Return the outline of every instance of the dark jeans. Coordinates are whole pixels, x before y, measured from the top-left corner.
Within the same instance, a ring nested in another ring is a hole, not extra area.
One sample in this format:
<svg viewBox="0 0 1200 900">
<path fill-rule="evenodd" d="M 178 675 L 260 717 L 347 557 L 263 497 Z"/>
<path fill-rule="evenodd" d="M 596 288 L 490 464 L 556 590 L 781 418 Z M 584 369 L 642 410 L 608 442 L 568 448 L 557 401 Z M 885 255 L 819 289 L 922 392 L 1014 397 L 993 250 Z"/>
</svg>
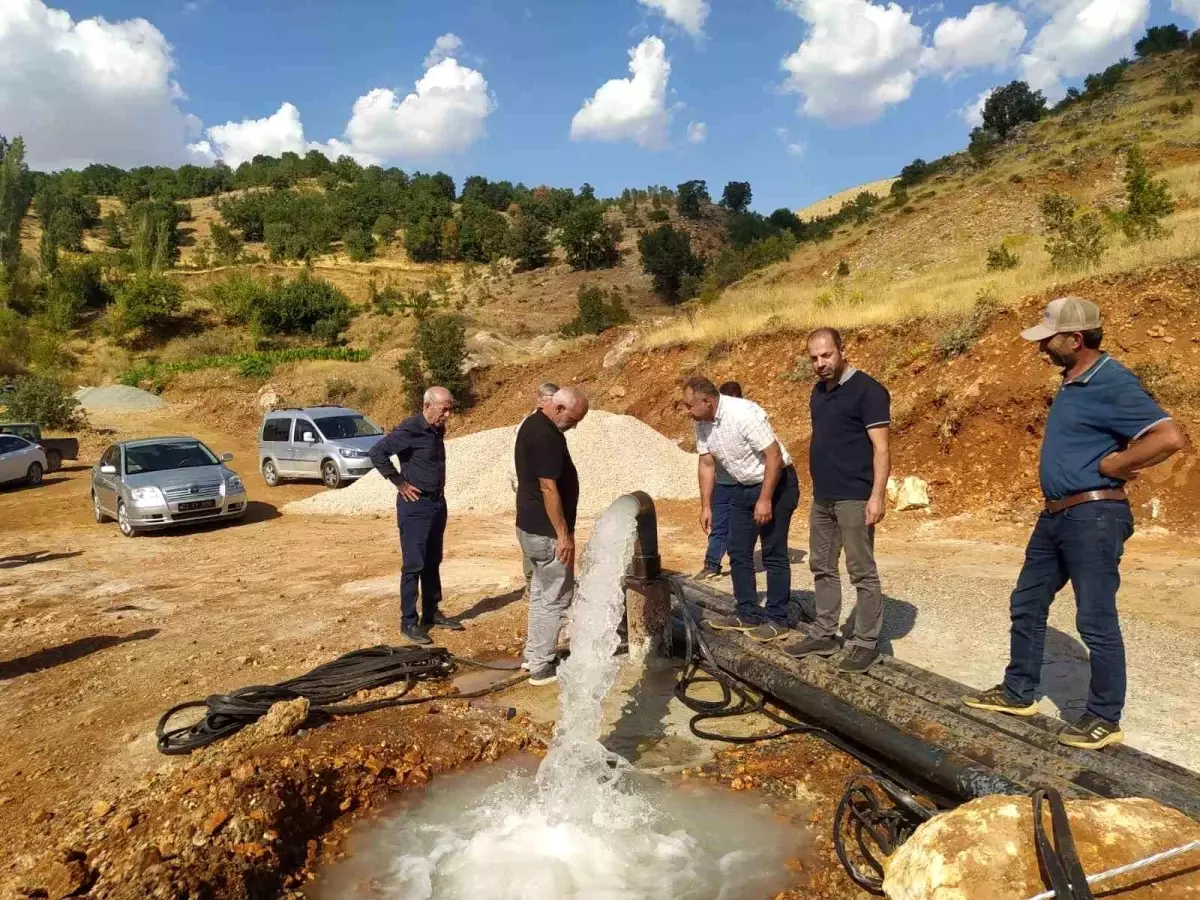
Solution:
<svg viewBox="0 0 1200 900">
<path fill-rule="evenodd" d="M 730 515 L 729 550 L 731 573 L 738 615 L 749 622 L 764 619 L 764 611 L 759 610 L 753 558 L 756 539 L 761 538 L 763 563 L 767 573 L 767 597 L 765 619 L 786 627 L 791 589 L 791 570 L 788 549 L 788 538 L 791 520 L 799 501 L 799 486 L 795 468 L 789 466 L 783 472 L 772 497 L 773 518 L 767 525 L 760 527 L 753 521 L 753 510 L 761 492 L 761 485 L 737 485 L 733 487 Z"/>
<path fill-rule="evenodd" d="M 447 521 L 447 507 L 444 498 L 434 499 L 424 496 L 414 501 L 397 500 L 397 513 L 402 556 L 401 597 L 402 626 L 406 628 L 417 626 L 420 621 L 431 624 L 441 598 L 440 566 L 443 555 L 443 542 Z M 421 598 L 421 615 L 418 619 L 418 587 Z"/>
<path fill-rule="evenodd" d="M 1010 662 L 1005 675 L 1004 687 L 1017 699 L 1029 703 L 1035 702 L 1040 682 L 1050 603 L 1069 580 L 1077 599 L 1077 629 L 1089 651 L 1091 675 L 1087 711 L 1109 722 L 1120 722 L 1126 694 L 1126 663 L 1116 601 L 1120 581 L 1119 566 L 1125 542 L 1134 532 L 1131 510 L 1126 502 L 1106 501 L 1082 504 L 1056 514 L 1042 513 L 1028 544 L 1023 567 L 1011 599 Z"/>
<path fill-rule="evenodd" d="M 714 487 L 712 499 L 712 519 L 707 550 L 703 564 L 706 569 L 719 570 L 729 545 L 729 532 L 731 505 L 735 486 L 718 483 Z"/>
</svg>

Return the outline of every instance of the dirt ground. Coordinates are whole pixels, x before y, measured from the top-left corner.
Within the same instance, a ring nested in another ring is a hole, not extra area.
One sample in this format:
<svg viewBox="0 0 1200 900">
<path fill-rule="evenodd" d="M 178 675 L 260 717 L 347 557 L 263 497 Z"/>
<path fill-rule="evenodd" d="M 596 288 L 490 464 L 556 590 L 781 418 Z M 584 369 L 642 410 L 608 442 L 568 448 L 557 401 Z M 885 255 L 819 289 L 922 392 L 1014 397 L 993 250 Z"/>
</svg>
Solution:
<svg viewBox="0 0 1200 900">
<path fill-rule="evenodd" d="M 55 838 L 54 820 L 95 801 L 116 798 L 181 765 L 157 753 L 153 729 L 160 714 L 176 703 L 249 684 L 278 682 L 356 648 L 399 641 L 397 599 L 398 547 L 391 518 L 347 520 L 281 516 L 280 506 L 323 489 L 317 484 L 291 484 L 269 491 L 256 474 L 253 443 L 183 421 L 171 409 L 135 416 L 92 416 L 110 432 L 85 442 L 85 458 L 34 489 L 0 488 L 0 842 L 19 851 L 0 864 L 0 884 L 7 883 Z M 892 514 L 880 537 L 880 558 L 889 604 L 885 649 L 981 688 L 999 680 L 1006 650 L 1005 599 L 1018 567 L 1026 528 L 960 517 L 948 520 Z M 1187 700 L 1200 694 L 1195 648 L 1200 632 L 1200 560 L 1195 540 L 1150 533 L 1133 539 L 1127 554 L 1122 602 L 1130 648 L 1130 743 L 1195 768 L 1200 766 L 1200 722 Z M 88 467 L 107 441 L 133 434 L 197 434 L 216 450 L 235 452 L 234 468 L 245 475 L 253 502 L 246 523 L 235 527 L 199 527 L 129 540 L 90 519 Z M 457 656 L 517 658 L 524 634 L 521 570 L 508 518 L 451 520 L 443 575 L 447 610 L 466 621 L 466 632 L 444 634 L 444 644 Z M 1056 606 L 1047 677 L 1047 711 L 1076 709 L 1086 687 L 1086 661 L 1070 623 L 1072 601 L 1067 595 Z M 697 568 L 703 547 L 691 502 L 666 502 L 660 505 L 660 542 L 666 567 L 687 571 Z M 793 527 L 796 598 L 809 603 L 811 579 L 804 564 L 805 529 L 800 515 Z M 524 711 L 545 710 L 553 689 L 535 701 L 524 687 L 510 702 Z M 830 764 L 843 782 L 848 769 Z"/>
</svg>

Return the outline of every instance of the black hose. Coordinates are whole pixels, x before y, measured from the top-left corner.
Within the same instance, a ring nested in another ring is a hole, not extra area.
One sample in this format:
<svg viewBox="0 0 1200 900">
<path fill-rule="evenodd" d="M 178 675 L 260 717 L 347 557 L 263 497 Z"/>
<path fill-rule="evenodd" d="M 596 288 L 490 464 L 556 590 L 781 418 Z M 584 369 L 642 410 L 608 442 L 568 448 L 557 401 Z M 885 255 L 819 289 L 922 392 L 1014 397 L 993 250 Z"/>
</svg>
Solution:
<svg viewBox="0 0 1200 900">
<path fill-rule="evenodd" d="M 1060 794 L 1052 789 L 1039 789 L 1032 794 L 1034 839 L 1038 860 L 1051 888 L 1055 891 L 1058 900 L 1093 900 L 1093 896 L 1076 849 L 1064 803 Z M 1054 844 L 1050 843 L 1045 831 L 1042 806 L 1045 801 L 1050 807 Z"/>
<path fill-rule="evenodd" d="M 202 701 L 190 701 L 171 708 L 159 720 L 156 730 L 158 750 L 166 755 L 183 755 L 232 735 L 265 715 L 273 704 L 303 697 L 309 701 L 311 714 L 346 715 L 448 698 L 444 696 L 406 697 L 418 681 L 434 678 L 444 678 L 453 673 L 456 664 L 493 669 L 502 667 L 454 657 L 445 648 L 408 646 L 396 647 L 382 645 L 348 653 L 295 678 L 273 685 L 244 687 L 226 694 L 214 694 Z M 392 684 L 403 682 L 401 693 L 395 697 L 355 704 L 341 702 L 357 693 Z M 204 708 L 208 711 L 199 721 L 184 727 L 167 729 L 168 722 L 182 710 Z M 514 673 L 514 678 L 474 692 L 450 695 L 453 699 L 472 699 L 509 686 L 512 681 L 525 677 L 527 673 Z"/>
</svg>

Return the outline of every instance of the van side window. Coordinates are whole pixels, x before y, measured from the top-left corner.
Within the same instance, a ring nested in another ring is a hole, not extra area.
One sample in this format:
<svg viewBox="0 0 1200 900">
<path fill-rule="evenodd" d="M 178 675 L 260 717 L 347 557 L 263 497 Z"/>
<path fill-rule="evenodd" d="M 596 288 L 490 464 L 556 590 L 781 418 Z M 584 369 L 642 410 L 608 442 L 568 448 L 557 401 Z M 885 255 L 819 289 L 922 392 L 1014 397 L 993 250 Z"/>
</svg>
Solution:
<svg viewBox="0 0 1200 900">
<path fill-rule="evenodd" d="M 298 443 L 302 442 L 305 431 L 312 433 L 320 441 L 320 434 L 312 422 L 302 419 L 295 419 L 295 428 L 293 438 L 293 442 Z"/>
<path fill-rule="evenodd" d="M 101 460 L 101 465 L 110 465 L 117 467 L 119 463 L 119 446 L 113 445 L 106 450 Z"/>
<path fill-rule="evenodd" d="M 263 424 L 262 441 L 287 441 L 292 420 L 288 419 L 269 419 Z"/>
</svg>

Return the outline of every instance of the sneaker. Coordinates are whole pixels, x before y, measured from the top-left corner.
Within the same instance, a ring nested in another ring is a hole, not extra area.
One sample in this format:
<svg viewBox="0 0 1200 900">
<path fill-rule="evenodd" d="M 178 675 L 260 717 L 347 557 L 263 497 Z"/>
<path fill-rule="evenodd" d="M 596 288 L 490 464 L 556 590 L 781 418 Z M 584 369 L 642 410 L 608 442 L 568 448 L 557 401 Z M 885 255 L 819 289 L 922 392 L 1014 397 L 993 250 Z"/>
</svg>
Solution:
<svg viewBox="0 0 1200 900">
<path fill-rule="evenodd" d="M 807 637 L 801 640 L 788 645 L 783 648 L 785 653 L 796 658 L 801 659 L 811 656 L 830 657 L 838 653 L 839 645 L 833 637 Z"/>
<path fill-rule="evenodd" d="M 748 636 L 753 640 L 764 643 L 780 639 L 789 635 L 790 631 L 786 626 L 779 625 L 773 622 L 765 622 L 748 632 Z"/>
<path fill-rule="evenodd" d="M 1097 750 L 1110 745 L 1123 742 L 1124 736 L 1119 724 L 1109 722 L 1090 713 L 1086 713 L 1075 725 L 1069 725 L 1059 734 L 1059 741 L 1064 745 L 1078 749 Z"/>
<path fill-rule="evenodd" d="M 402 634 L 410 643 L 420 645 L 428 645 L 433 644 L 433 640 L 429 636 L 425 628 L 418 626 L 409 627 L 402 627 Z"/>
<path fill-rule="evenodd" d="M 996 712 L 1023 717 L 1031 717 L 1036 715 L 1038 710 L 1036 702 L 1027 704 L 1013 697 L 1002 684 L 984 692 L 977 698 L 963 697 L 964 704 L 971 708 Z"/>
<path fill-rule="evenodd" d="M 748 621 L 735 614 L 736 615 L 718 616 L 714 616 L 706 620 L 711 629 L 721 631 L 738 631 L 746 633 L 751 631 L 758 627 L 759 623 Z"/>
<path fill-rule="evenodd" d="M 542 686 L 557 681 L 557 661 L 530 671 L 529 684 L 535 686 Z"/>
<path fill-rule="evenodd" d="M 859 674 L 866 673 L 878 659 L 880 654 L 876 649 L 857 646 L 852 646 L 843 657 L 839 665 L 839 670 L 846 673 Z"/>
<path fill-rule="evenodd" d="M 711 568 L 706 566 L 692 577 L 692 581 L 700 582 L 713 580 L 721 577 L 722 574 L 720 568 Z"/>
<path fill-rule="evenodd" d="M 462 623 L 455 619 L 446 616 L 439 612 L 434 614 L 431 622 L 427 620 L 421 624 L 425 629 L 440 628 L 455 631 L 464 631 L 465 627 Z"/>
</svg>

